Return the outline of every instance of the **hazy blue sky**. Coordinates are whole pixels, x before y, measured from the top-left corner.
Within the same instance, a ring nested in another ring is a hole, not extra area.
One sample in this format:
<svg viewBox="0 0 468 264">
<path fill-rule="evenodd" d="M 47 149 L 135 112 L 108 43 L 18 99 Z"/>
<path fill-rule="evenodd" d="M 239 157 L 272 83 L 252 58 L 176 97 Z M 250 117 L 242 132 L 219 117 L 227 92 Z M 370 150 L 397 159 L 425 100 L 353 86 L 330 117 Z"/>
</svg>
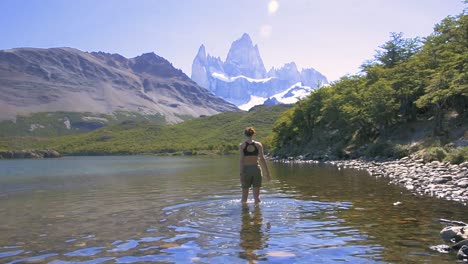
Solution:
<svg viewBox="0 0 468 264">
<path fill-rule="evenodd" d="M 447 16 L 460 14 L 466 6 L 462 0 L 258 0 L 0 0 L 0 49 L 20 47 L 72 47 L 87 51 L 102 51 L 121 54 L 127 57 L 134 57 L 146 52 L 153 52 L 167 59 L 190 76 L 192 61 L 201 44 L 205 44 L 208 53 L 225 59 L 231 43 L 245 32 L 250 34 L 254 43 L 258 44 L 266 68 L 282 66 L 286 62 L 295 61 L 299 67 L 312 67 L 323 73 L 332 81 L 347 73 L 355 73 L 363 62 L 373 57 L 377 48 L 389 39 L 390 32 L 403 32 L 405 37 L 426 36 L 432 32 L 434 25 Z"/>
</svg>

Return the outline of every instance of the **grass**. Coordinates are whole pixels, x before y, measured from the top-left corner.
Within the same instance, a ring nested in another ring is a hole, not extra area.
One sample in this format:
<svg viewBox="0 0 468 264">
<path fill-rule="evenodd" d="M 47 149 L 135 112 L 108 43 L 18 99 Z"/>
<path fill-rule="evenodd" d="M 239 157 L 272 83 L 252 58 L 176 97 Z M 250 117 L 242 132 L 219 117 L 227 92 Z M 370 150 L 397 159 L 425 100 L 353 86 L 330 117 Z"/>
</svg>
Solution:
<svg viewBox="0 0 468 264">
<path fill-rule="evenodd" d="M 64 135 L 77 134 L 92 131 L 101 127 L 120 123 L 128 120 L 139 121 L 148 121 L 165 124 L 165 120 L 163 116 L 159 115 L 142 115 L 138 113 L 118 111 L 111 115 L 76 112 L 46 112 L 36 113 L 29 115 L 17 116 L 16 120 L 6 120 L 0 122 L 0 137 L 10 137 L 14 136 L 29 137 L 55 137 Z"/>
<path fill-rule="evenodd" d="M 139 121 L 125 121 L 121 123 L 109 125 L 93 131 L 79 134 L 45 138 L 37 137 L 9 137 L 0 139 L 0 146 L 9 149 L 36 149 L 47 148 L 56 150 L 63 154 L 74 155 L 132 154 L 153 153 L 164 154 L 179 153 L 185 151 L 196 153 L 208 152 L 213 153 L 227 153 L 237 151 L 239 143 L 244 140 L 243 131 L 246 126 L 254 126 L 258 133 L 256 140 L 262 141 L 267 149 L 271 138 L 273 125 L 282 112 L 286 111 L 290 106 L 266 106 L 256 107 L 247 112 L 228 112 L 206 117 L 188 120 L 182 123 L 171 125 L 164 125 L 159 122 Z"/>
</svg>

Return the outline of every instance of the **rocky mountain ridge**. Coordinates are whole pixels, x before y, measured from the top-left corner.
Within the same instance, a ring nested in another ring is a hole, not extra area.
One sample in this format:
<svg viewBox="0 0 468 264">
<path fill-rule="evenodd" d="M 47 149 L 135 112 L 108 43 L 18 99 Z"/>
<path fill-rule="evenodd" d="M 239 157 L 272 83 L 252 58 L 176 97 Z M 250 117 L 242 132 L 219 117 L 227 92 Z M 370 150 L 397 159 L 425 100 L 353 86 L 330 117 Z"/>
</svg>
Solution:
<svg viewBox="0 0 468 264">
<path fill-rule="evenodd" d="M 64 111 L 71 112 L 87 112 L 111 114 L 116 111 L 136 112 L 140 114 L 157 115 L 163 115 L 167 123 L 176 123 L 184 120 L 184 117 L 196 117 L 215 114 L 221 112 L 238 110 L 235 106 L 215 96 L 194 82 L 180 70 L 173 67 L 171 63 L 154 53 L 146 53 L 136 57 L 128 59 L 118 54 L 112 54 L 101 52 L 85 52 L 71 48 L 52 48 L 48 49 L 30 48 L 20 48 L 0 51 L 0 119 L 13 119 L 18 115 L 23 115 L 32 113 Z"/>
<path fill-rule="evenodd" d="M 214 57 L 207 53 L 204 44 L 201 45 L 193 61 L 191 78 L 201 86 L 206 88 L 215 94 L 245 110 L 256 105 L 266 102 L 290 103 L 296 101 L 309 93 L 314 89 L 329 82 L 324 75 L 312 68 L 299 70 L 294 62 L 287 63 L 283 66 L 279 68 L 271 68 L 267 73 L 259 51 L 258 45 L 254 45 L 249 35 L 244 33 L 241 38 L 233 42 L 224 63 L 219 57 Z M 297 93 L 283 93 L 289 89 L 302 90 Z"/>
</svg>

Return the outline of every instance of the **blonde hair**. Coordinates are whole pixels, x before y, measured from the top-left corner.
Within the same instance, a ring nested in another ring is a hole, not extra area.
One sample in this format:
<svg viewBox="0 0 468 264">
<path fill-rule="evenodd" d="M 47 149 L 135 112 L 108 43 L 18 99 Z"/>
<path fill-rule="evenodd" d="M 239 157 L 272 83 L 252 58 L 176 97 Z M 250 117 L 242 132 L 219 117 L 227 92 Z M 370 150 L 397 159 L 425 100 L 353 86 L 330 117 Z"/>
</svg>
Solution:
<svg viewBox="0 0 468 264">
<path fill-rule="evenodd" d="M 248 137 L 251 137 L 255 135 L 256 133 L 255 129 L 252 127 L 247 127 L 244 131 L 244 135 Z"/>
</svg>

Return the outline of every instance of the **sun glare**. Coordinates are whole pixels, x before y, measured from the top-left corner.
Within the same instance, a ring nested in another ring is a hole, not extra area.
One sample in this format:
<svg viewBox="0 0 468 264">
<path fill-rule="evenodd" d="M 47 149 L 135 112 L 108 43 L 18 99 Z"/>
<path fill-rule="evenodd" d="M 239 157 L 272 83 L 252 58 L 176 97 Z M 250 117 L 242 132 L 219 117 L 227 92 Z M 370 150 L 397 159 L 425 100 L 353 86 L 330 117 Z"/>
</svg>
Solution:
<svg viewBox="0 0 468 264">
<path fill-rule="evenodd" d="M 279 7 L 279 5 L 278 1 L 274 0 L 273 0 L 269 2 L 268 7 L 268 11 L 270 15 L 271 13 L 271 15 L 276 13 Z"/>
</svg>

